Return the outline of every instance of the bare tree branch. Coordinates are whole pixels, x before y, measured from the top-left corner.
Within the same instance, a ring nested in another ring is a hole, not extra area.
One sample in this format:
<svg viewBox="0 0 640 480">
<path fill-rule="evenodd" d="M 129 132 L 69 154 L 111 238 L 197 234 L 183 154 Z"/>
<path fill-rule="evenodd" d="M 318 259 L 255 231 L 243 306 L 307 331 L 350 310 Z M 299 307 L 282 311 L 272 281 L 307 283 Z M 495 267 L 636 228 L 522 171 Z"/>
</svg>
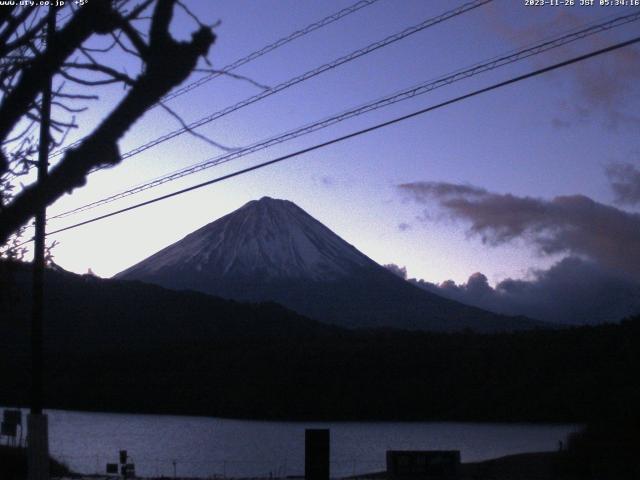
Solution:
<svg viewBox="0 0 640 480">
<path fill-rule="evenodd" d="M 3 143 L 0 144 L 5 145 L 14 142 L 26 135 L 37 122 L 35 119 L 32 119 L 23 130 L 18 133 L 12 137 L 9 138 L 1 142 Z"/>
<path fill-rule="evenodd" d="M 25 68 L 18 82 L 0 104 L 0 138 L 4 138 L 19 120 L 23 113 L 34 100 L 42 88 L 46 79 L 54 75 L 60 68 L 63 62 L 93 33 L 108 33 L 110 28 L 113 28 L 113 13 L 108 0 L 94 0 L 78 11 L 76 15 L 68 22 L 64 28 L 53 35 L 55 48 L 48 48 L 44 54 L 37 56 L 29 66 Z M 2 158 L 0 162 L 0 174 L 7 170 L 6 159 Z"/>
<path fill-rule="evenodd" d="M 0 48 L 0 57 L 7 52 L 9 52 L 19 48 L 33 41 L 38 33 L 42 31 L 42 30 L 46 24 L 47 20 L 46 16 L 39 20 L 39 22 L 18 38 L 13 42 L 5 44 L 3 48 Z"/>
<path fill-rule="evenodd" d="M 61 93 L 55 93 L 53 96 L 55 97 L 73 99 L 76 100 L 98 100 L 100 96 L 96 95 L 77 94 L 65 93 L 59 92 Z"/>
<path fill-rule="evenodd" d="M 121 48 L 125 51 L 132 54 L 137 55 L 144 59 L 146 58 L 149 48 L 136 29 L 131 25 L 129 20 L 121 19 L 119 25 L 122 30 L 137 51 L 137 52 L 130 49 L 123 44 L 119 37 L 114 36 L 114 38 Z"/>
<path fill-rule="evenodd" d="M 244 81 L 249 83 L 261 89 L 266 91 L 271 90 L 271 87 L 267 85 L 258 82 L 249 77 L 235 73 L 224 70 L 198 68 L 193 70 L 196 72 L 200 72 L 220 75 L 227 76 L 234 79 Z"/>
<path fill-rule="evenodd" d="M 142 2 L 133 9 L 125 18 L 125 20 L 130 21 L 141 18 L 140 14 L 145 10 L 152 4 L 154 0 L 145 0 Z"/>
<path fill-rule="evenodd" d="M 169 31 L 175 0 L 157 0 L 150 28 L 150 42 L 145 56 L 145 68 L 125 96 L 109 115 L 99 124 L 97 128 L 76 147 L 67 151 L 57 165 L 53 167 L 46 180 L 25 187 L 0 213 L 0 244 L 4 243 L 10 235 L 33 216 L 39 205 L 48 205 L 64 194 L 84 185 L 89 172 L 98 167 L 117 165 L 121 160 L 117 142 L 144 113 L 174 87 L 184 81 L 196 67 L 199 58 L 206 55 L 215 38 L 210 28 L 202 27 L 192 34 L 190 42 L 179 42 L 172 38 Z M 86 25 L 79 25 L 78 18 L 88 10 L 83 6 L 63 30 L 55 35 L 59 38 L 66 30 L 66 36 L 73 40 L 76 48 L 88 37 L 89 32 L 84 29 Z M 49 52 L 45 55 L 56 67 L 47 69 L 41 65 L 41 71 L 52 73 L 59 70 L 71 51 L 70 47 L 65 47 L 64 52 Z M 94 19 L 83 17 L 83 22 L 92 21 L 94 30 L 100 33 L 110 33 L 107 28 L 120 28 L 122 17 L 116 14 L 106 23 L 96 23 Z M 31 94 L 38 91 L 37 87 L 30 90 L 23 86 L 26 91 L 13 104 L 23 106 L 22 113 L 32 100 Z M 0 136 L 13 122 L 7 121 L 0 115 Z M 0 107 L 0 113 L 6 108 L 4 101 Z M 55 46 L 63 45 L 57 38 Z M 100 3 L 94 0 L 86 6 Z M 78 43 L 78 37 L 82 37 L 83 41 Z"/>
<path fill-rule="evenodd" d="M 81 113 L 89 109 L 87 108 L 89 107 L 70 107 L 60 102 L 56 101 L 52 101 L 52 105 L 61 108 L 67 112 L 70 113 Z"/>
<path fill-rule="evenodd" d="M 183 2 L 179 0 L 177 0 L 177 5 L 190 17 L 201 27 L 207 27 L 207 25 L 203 24 L 200 20 Z"/>
<path fill-rule="evenodd" d="M 103 73 L 111 77 L 114 82 L 122 82 L 128 85 L 134 85 L 136 81 L 127 75 L 107 66 L 96 63 L 89 63 L 65 62 L 63 65 L 64 68 L 69 68 L 87 70 Z M 88 85 L 85 80 L 83 84 Z M 69 73 L 64 70 L 63 69 L 62 72 Z M 97 83 L 93 83 L 94 86 Z"/>
<path fill-rule="evenodd" d="M 60 70 L 59 74 L 68 80 L 75 83 L 86 86 L 98 86 L 107 85 L 115 83 L 119 83 L 122 81 L 114 78 L 101 80 L 89 80 L 80 78 L 72 74 L 65 70 Z"/>
<path fill-rule="evenodd" d="M 181 116 L 165 104 L 164 102 L 160 101 L 159 105 L 172 116 L 177 119 L 181 126 L 191 135 L 204 141 L 210 145 L 230 153 L 231 152 L 239 149 L 238 148 L 225 146 L 192 129 L 181 117 Z"/>
<path fill-rule="evenodd" d="M 0 46 L 4 46 L 11 36 L 16 33 L 18 29 L 26 20 L 32 13 L 31 9 L 24 8 L 22 12 L 15 17 L 9 15 L 6 21 L 7 25 L 6 29 L 0 34 Z M 1 51 L 6 52 L 6 49 Z"/>
</svg>

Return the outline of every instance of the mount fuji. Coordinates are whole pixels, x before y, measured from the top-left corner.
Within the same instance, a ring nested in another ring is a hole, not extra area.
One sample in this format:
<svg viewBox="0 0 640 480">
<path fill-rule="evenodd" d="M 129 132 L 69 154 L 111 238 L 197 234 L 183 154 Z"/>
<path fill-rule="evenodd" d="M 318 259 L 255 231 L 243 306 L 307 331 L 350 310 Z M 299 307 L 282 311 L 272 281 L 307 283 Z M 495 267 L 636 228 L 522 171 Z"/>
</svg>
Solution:
<svg viewBox="0 0 640 480">
<path fill-rule="evenodd" d="M 469 329 L 481 332 L 508 331 L 539 327 L 545 324 L 520 317 L 507 317 L 462 304 L 422 290 L 398 277 L 356 249 L 292 202 L 265 197 L 249 202 L 237 210 L 197 230 L 135 265 L 117 274 L 114 278 L 147 282 L 178 290 L 193 290 L 235 300 L 255 302 L 274 301 L 302 314 L 323 322 L 351 328 L 373 328 L 384 327 L 415 330 L 454 331 Z"/>
</svg>

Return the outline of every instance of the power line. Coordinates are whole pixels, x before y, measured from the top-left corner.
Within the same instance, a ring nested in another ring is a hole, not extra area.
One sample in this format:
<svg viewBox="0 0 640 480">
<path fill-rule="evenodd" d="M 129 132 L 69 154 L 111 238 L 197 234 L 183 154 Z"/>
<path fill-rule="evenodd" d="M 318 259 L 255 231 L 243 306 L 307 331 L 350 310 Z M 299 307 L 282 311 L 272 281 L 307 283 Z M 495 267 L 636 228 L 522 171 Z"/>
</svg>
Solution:
<svg viewBox="0 0 640 480">
<path fill-rule="evenodd" d="M 122 160 L 129 158 L 178 136 L 212 122 L 229 114 L 319 75 L 403 39 L 407 37 L 486 4 L 494 0 L 474 0 L 424 21 L 350 53 L 285 81 L 272 88 L 268 89 L 200 119 L 180 128 L 156 138 L 121 155 Z"/>
<path fill-rule="evenodd" d="M 52 219 L 65 217 L 97 207 L 169 182 L 236 159 L 319 130 L 354 117 L 421 95 L 450 84 L 548 51 L 597 33 L 609 30 L 640 19 L 640 11 L 632 14 L 623 16 L 582 29 L 506 55 L 495 57 L 484 63 L 477 63 L 472 66 L 404 90 L 322 120 L 315 122 L 258 142 L 233 152 L 208 159 L 195 165 L 187 167 L 110 196 L 64 212 L 51 217 Z"/>
<path fill-rule="evenodd" d="M 198 87 L 220 76 L 262 56 L 296 39 L 320 28 L 336 21 L 343 17 L 355 12 L 378 1 L 379 0 L 362 0 L 353 5 L 328 16 L 317 22 L 311 24 L 306 27 L 276 41 L 222 68 L 222 72 L 214 72 L 170 93 L 163 98 L 163 102 L 173 99 Z"/>
<path fill-rule="evenodd" d="M 488 92 L 576 63 L 640 42 L 640 37 L 636 37 L 630 40 L 623 42 L 554 64 L 474 91 L 417 111 L 375 125 L 331 140 L 314 145 L 238 171 L 167 194 L 149 200 L 81 222 L 49 232 L 48 236 L 73 229 L 170 198 L 247 173 L 275 164 L 291 158 L 335 144 L 403 121 Z M 29 242 L 24 242 L 19 246 Z"/>
<path fill-rule="evenodd" d="M 165 95 L 160 101 L 169 101 L 202 85 L 218 77 L 226 74 L 272 51 L 289 43 L 314 31 L 326 26 L 379 1 L 380 0 L 361 0 L 339 11 L 327 16 L 269 44 L 223 67 L 219 71 L 211 73 L 187 85 Z M 54 152 L 49 156 L 53 157 L 58 156 L 66 151 L 79 145 L 86 137 L 78 140 L 69 145 Z M 145 110 L 147 111 L 159 105 L 159 102 Z"/>
<path fill-rule="evenodd" d="M 447 12 L 428 19 L 418 24 L 405 29 L 395 34 L 361 48 L 339 58 L 285 81 L 270 89 L 259 93 L 191 123 L 184 127 L 175 130 L 120 155 L 123 160 L 131 157 L 157 145 L 163 143 L 189 131 L 193 130 L 256 102 L 338 67 L 379 49 L 389 45 L 421 31 L 491 2 L 493 0 L 473 0 Z"/>
</svg>

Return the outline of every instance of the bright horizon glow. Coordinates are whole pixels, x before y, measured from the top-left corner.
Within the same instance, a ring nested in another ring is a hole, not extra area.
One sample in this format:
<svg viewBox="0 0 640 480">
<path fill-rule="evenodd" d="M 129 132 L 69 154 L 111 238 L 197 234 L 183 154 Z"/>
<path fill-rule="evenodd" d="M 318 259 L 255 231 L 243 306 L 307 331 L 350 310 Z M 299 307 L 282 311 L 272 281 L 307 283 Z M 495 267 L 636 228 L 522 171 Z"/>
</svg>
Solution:
<svg viewBox="0 0 640 480">
<path fill-rule="evenodd" d="M 548 199 L 561 195 L 582 194 L 609 205 L 613 197 L 603 169 L 611 162 L 636 161 L 640 158 L 634 103 L 620 101 L 621 96 L 636 102 L 639 86 L 628 81 L 609 83 L 607 72 L 626 68 L 624 52 L 528 80 L 355 139 L 185 195 L 54 236 L 61 243 L 54 251 L 56 262 L 68 270 L 84 274 L 89 268 L 107 278 L 252 200 L 265 196 L 291 200 L 376 262 L 406 266 L 410 276 L 438 283 L 450 279 L 463 283 L 473 272 L 484 272 L 492 285 L 506 278 L 525 278 L 532 269 L 548 268 L 558 257 L 542 257 L 522 242 L 492 248 L 466 233 L 466 224 L 451 220 L 433 205 L 426 220 L 423 208 L 402 195 L 395 186 L 406 182 L 433 181 L 475 185 L 499 193 Z M 497 1 L 417 34 L 205 126 L 199 131 L 227 146 L 242 146 L 333 114 L 431 78 L 541 40 L 598 19 L 629 11 L 600 7 L 525 7 L 519 2 Z M 237 69 L 239 73 L 271 86 L 465 2 L 381 1 Z M 629 38 L 638 30 L 635 23 L 456 84 L 235 161 L 67 219 L 50 221 L 51 230 L 187 186 L 398 116 L 560 60 Z M 254 2 L 192 0 L 188 3 L 207 24 L 222 19 L 210 57 L 218 68 L 291 32 L 353 3 L 349 1 L 305 2 L 290 0 Z M 48 209 L 51 216 L 222 152 L 196 138 L 184 135 L 129 159 L 115 168 L 92 175 L 86 187 L 67 196 Z M 219 78 L 170 103 L 189 122 L 258 92 L 252 84 L 228 78 Z M 135 125 L 119 146 L 123 152 L 180 126 L 163 111 L 156 108 Z M 108 107 L 104 102 L 80 122 L 88 128 L 103 116 Z M 176 15 L 175 32 L 180 35 L 194 28 L 184 15 Z M 105 101 L 121 93 L 117 89 L 105 92 Z M 87 132 L 86 128 L 68 140 L 72 141 Z"/>
</svg>

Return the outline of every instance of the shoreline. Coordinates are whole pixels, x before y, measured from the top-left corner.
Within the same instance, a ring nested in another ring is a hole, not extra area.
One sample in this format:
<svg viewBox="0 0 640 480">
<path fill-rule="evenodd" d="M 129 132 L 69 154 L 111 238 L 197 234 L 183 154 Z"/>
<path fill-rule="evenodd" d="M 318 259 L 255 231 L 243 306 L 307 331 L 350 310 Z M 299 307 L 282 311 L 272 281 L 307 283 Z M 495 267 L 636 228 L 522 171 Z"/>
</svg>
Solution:
<svg viewBox="0 0 640 480">
<path fill-rule="evenodd" d="M 338 423 L 342 424 L 355 423 L 399 423 L 403 424 L 418 423 L 428 423 L 432 424 L 443 423 L 458 423 L 484 425 L 498 424 L 509 425 L 556 426 L 573 425 L 578 429 L 586 425 L 587 420 L 579 421 L 571 420 L 559 421 L 517 420 L 504 420 L 459 418 L 454 419 L 421 417 L 415 419 L 382 417 L 364 418 L 360 417 L 356 418 L 291 417 L 277 417 L 267 418 L 256 416 L 226 416 L 201 413 L 186 413 L 120 410 L 79 409 L 75 408 L 53 407 L 46 407 L 43 412 L 62 412 L 107 415 L 130 415 L 190 418 L 198 419 L 203 418 L 231 421 L 240 421 L 270 423 Z M 0 410 L 8 409 L 19 409 L 28 414 L 29 406 L 19 406 L 8 403 L 0 403 Z"/>
<path fill-rule="evenodd" d="M 520 480 L 560 480 L 571 477 L 560 476 L 558 469 L 560 458 L 559 452 L 532 452 L 509 455 L 477 462 L 461 463 L 457 480 L 512 480 L 516 478 Z M 304 480 L 304 475 L 291 475 L 283 477 L 226 477 L 222 476 L 206 477 L 174 477 L 179 480 Z M 383 471 L 342 477 L 329 477 L 333 480 L 387 480 L 387 473 Z M 120 477 L 95 474 L 90 475 L 80 474 L 75 474 L 70 476 L 60 477 L 52 477 L 51 480 L 112 480 Z M 171 476 L 153 477 L 133 477 L 139 480 L 166 480 L 175 478 Z"/>
</svg>

